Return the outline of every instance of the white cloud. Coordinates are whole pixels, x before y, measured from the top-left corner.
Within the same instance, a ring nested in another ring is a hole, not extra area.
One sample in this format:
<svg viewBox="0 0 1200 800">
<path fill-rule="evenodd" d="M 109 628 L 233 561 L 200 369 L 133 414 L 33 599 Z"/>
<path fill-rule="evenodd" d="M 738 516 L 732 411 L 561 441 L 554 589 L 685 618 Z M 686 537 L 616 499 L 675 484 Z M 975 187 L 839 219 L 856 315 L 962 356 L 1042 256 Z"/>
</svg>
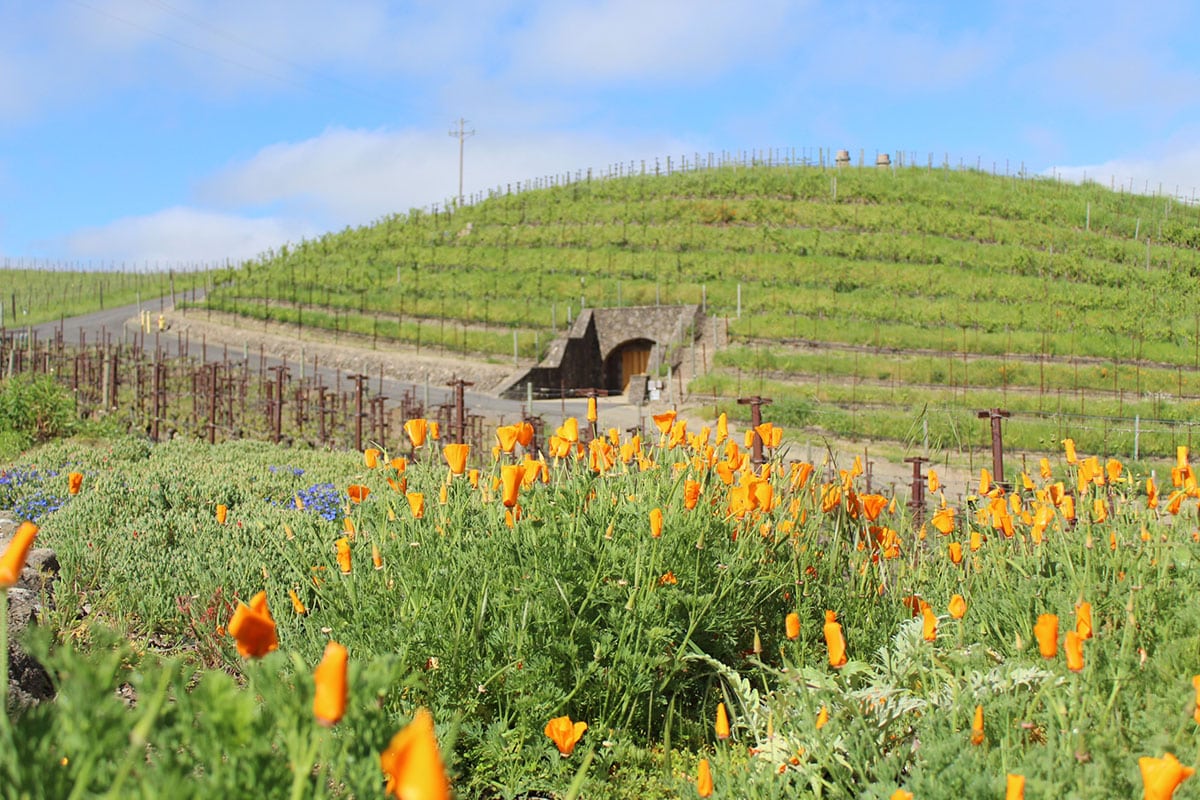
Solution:
<svg viewBox="0 0 1200 800">
<path fill-rule="evenodd" d="M 292 242 L 344 227 L 363 225 L 388 215 L 447 201 L 457 193 L 458 143 L 441 131 L 370 131 L 335 129 L 307 141 L 275 144 L 207 179 L 198 190 L 198 207 L 176 207 L 76 231 L 44 248 L 77 259 L 168 263 L 249 259 Z M 467 195 L 536 177 L 596 168 L 598 176 L 609 164 L 655 153 L 677 157 L 704 147 L 664 138 L 646 138 L 630 141 L 564 134 L 529 136 L 480 135 L 467 141 L 464 188 Z"/>
<path fill-rule="evenodd" d="M 198 192 L 205 202 L 224 208 L 282 208 L 293 214 L 324 219 L 330 227 L 364 224 L 386 215 L 443 202 L 457 195 L 458 167 L 458 143 L 444 131 L 364 131 L 338 128 L 306 141 L 268 146 L 244 163 L 233 165 L 205 181 Z M 603 167 L 610 163 L 648 155 L 689 153 L 703 148 L 664 137 L 641 137 L 632 141 L 594 135 L 558 134 L 508 135 L 482 132 L 466 141 L 464 163 L 464 192 L 469 194 L 540 176 Z"/>
<path fill-rule="evenodd" d="M 590 83 L 644 79 L 698 80 L 710 77 L 743 60 L 760 60 L 769 56 L 798 30 L 794 17 L 804 4 L 777 0 L 762 0 L 750 5 L 730 0 L 606 0 L 587 3 L 546 3 L 531 24 L 517 32 L 512 49 L 518 72 L 553 81 Z"/>
<path fill-rule="evenodd" d="M 143 216 L 120 219 L 102 226 L 81 229 L 70 234 L 53 250 L 67 253 L 70 258 L 145 263 L 215 262 L 253 258 L 286 242 L 294 242 L 317 232 L 294 220 L 259 219 L 182 207 L 174 207 Z"/>
<path fill-rule="evenodd" d="M 1194 199 L 1200 191 L 1200 144 L 1168 144 L 1153 155 L 1135 155 L 1089 165 L 1058 165 L 1045 170 L 1045 175 L 1056 175 L 1071 181 L 1093 181 L 1102 185 L 1120 187 L 1139 193 L 1158 193 Z"/>
</svg>

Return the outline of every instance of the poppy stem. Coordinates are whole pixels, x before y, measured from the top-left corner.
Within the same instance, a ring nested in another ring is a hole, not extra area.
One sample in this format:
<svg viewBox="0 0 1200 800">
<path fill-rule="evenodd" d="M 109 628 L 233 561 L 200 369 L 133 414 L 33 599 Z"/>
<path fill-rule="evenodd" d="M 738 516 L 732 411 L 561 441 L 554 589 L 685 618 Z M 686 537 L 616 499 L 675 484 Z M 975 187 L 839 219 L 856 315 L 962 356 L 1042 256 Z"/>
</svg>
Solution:
<svg viewBox="0 0 1200 800">
<path fill-rule="evenodd" d="M 293 762 L 293 781 L 290 796 L 293 800 L 300 800 L 306 796 L 316 757 L 320 742 L 320 735 L 310 737 L 308 747 L 301 758 Z M 293 746 L 294 752 L 298 752 L 300 748 L 295 746 L 302 739 L 301 734 L 297 733 Z"/>
</svg>

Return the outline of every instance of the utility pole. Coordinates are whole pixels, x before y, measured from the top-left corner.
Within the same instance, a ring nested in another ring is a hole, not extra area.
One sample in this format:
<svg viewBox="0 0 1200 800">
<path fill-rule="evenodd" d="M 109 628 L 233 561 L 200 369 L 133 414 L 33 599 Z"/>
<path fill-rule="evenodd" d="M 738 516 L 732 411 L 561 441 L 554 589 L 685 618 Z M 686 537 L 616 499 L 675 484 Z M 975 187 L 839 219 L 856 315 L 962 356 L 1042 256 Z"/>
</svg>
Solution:
<svg viewBox="0 0 1200 800">
<path fill-rule="evenodd" d="M 465 130 L 466 120 L 460 117 L 457 123 L 457 130 L 451 130 L 448 135 L 452 137 L 457 137 L 459 142 L 459 167 L 458 190 L 458 207 L 462 208 L 464 204 L 463 185 L 464 143 L 466 137 L 475 135 L 475 130 Z"/>
</svg>

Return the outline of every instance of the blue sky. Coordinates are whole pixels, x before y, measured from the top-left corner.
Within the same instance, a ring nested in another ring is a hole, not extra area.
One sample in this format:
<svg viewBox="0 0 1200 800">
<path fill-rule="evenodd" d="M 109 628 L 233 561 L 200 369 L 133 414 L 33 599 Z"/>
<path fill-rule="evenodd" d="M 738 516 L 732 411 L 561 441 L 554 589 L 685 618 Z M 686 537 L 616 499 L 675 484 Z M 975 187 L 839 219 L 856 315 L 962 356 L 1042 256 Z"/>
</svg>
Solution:
<svg viewBox="0 0 1200 800">
<path fill-rule="evenodd" d="M 460 115 L 477 134 L 466 141 L 465 191 L 622 161 L 756 148 L 823 148 L 914 153 L 1028 170 L 1191 194 L 1200 184 L 1200 8 L 1194 2 L 897 2 L 661 0 L 516 1 L 249 0 L 0 0 L 0 258 L 91 264 L 177 265 L 252 257 L 273 247 L 449 199 L 457 192 L 457 142 L 447 134 Z"/>
</svg>

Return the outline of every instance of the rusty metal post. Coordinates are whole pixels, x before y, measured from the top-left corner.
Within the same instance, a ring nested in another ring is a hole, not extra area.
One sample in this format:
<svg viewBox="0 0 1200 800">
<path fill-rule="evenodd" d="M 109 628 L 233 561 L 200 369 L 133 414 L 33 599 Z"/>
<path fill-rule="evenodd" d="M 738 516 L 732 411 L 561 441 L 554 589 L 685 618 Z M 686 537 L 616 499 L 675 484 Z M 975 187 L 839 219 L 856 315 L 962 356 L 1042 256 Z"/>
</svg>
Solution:
<svg viewBox="0 0 1200 800">
<path fill-rule="evenodd" d="M 469 382 L 462 379 L 454 379 L 448 385 L 454 389 L 455 431 L 455 443 L 466 443 L 466 416 L 464 400 L 464 387 L 473 386 L 473 382 Z"/>
<path fill-rule="evenodd" d="M 1003 462 L 1003 451 L 1001 421 L 1011 415 L 1009 411 L 996 408 L 977 411 L 977 418 L 988 418 L 991 422 L 991 433 L 993 472 L 993 479 L 996 483 L 1008 488 L 1004 473 Z"/>
<path fill-rule="evenodd" d="M 327 444 L 327 409 L 326 404 L 327 388 L 322 384 L 318 384 L 317 388 L 318 396 L 318 434 L 321 445 Z"/>
<path fill-rule="evenodd" d="M 904 459 L 905 463 L 912 463 L 913 471 L 909 507 L 913 515 L 913 525 L 918 528 L 923 524 L 925 511 L 925 479 L 922 473 L 922 466 L 929 460 L 923 457 L 912 457 Z"/>
<path fill-rule="evenodd" d="M 276 416 L 274 421 L 276 442 L 281 441 L 282 436 L 283 407 L 285 400 L 284 386 L 288 379 L 289 375 L 289 370 L 285 362 L 278 369 L 276 373 L 276 405 L 275 412 Z"/>
<path fill-rule="evenodd" d="M 210 445 L 215 444 L 216 438 L 217 417 L 218 407 L 218 364 L 214 362 L 207 365 L 209 374 L 209 409 L 208 432 L 208 441 Z"/>
<path fill-rule="evenodd" d="M 151 405 L 152 412 L 151 427 L 151 439 L 156 442 L 160 441 L 161 392 L 163 391 L 161 362 L 156 359 L 153 365 L 153 399 Z"/>
<path fill-rule="evenodd" d="M 763 454 L 763 441 L 757 429 L 762 424 L 761 406 L 773 403 L 771 398 L 756 396 L 737 399 L 738 405 L 751 405 L 751 423 L 753 434 L 752 443 L 751 464 L 757 468 L 762 466 L 765 461 Z"/>
<path fill-rule="evenodd" d="M 354 448 L 361 453 L 363 446 L 364 393 L 369 376 L 362 374 L 356 374 L 348 377 L 355 383 L 355 412 L 354 435 Z"/>
</svg>

